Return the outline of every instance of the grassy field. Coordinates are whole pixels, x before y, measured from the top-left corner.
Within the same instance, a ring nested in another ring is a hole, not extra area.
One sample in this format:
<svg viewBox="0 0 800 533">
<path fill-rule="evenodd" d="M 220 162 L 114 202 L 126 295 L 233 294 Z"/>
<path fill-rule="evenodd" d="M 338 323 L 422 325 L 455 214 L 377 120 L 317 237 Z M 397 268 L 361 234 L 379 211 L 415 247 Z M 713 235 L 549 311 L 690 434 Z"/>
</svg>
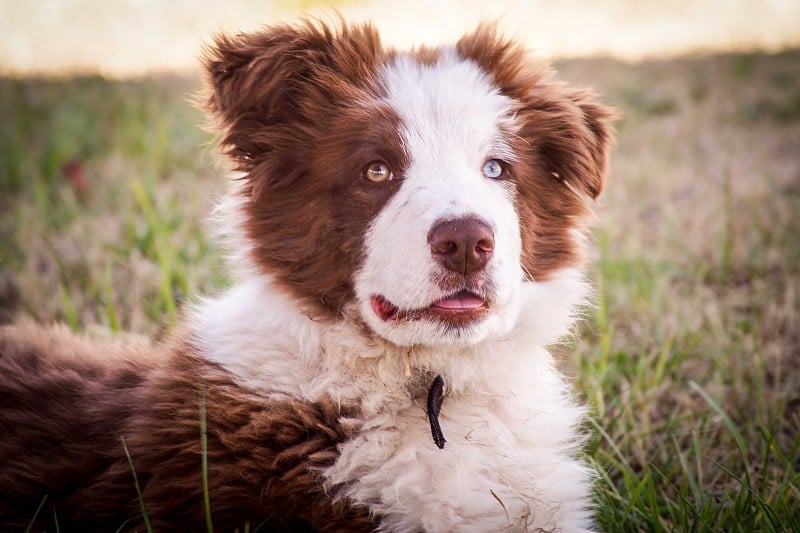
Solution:
<svg viewBox="0 0 800 533">
<path fill-rule="evenodd" d="M 582 327 L 580 339 L 555 348 L 593 411 L 588 457 L 602 473 L 597 485 L 598 523 L 605 531 L 800 531 L 800 50 L 776 55 L 720 56 L 628 64 L 610 60 L 570 61 L 558 65 L 564 79 L 593 87 L 623 112 L 609 187 L 598 209 L 595 262 L 592 274 L 599 289 L 597 304 Z M 227 283 L 224 267 L 202 221 L 224 189 L 225 167 L 216 154 L 212 139 L 199 128 L 205 119 L 186 102 L 199 83 L 194 79 L 164 78 L 122 82 L 85 78 L 49 81 L 0 79 L 0 315 L 0 320 L 23 314 L 100 334 L 157 335 L 171 327 L 186 299 L 221 289 Z"/>
</svg>

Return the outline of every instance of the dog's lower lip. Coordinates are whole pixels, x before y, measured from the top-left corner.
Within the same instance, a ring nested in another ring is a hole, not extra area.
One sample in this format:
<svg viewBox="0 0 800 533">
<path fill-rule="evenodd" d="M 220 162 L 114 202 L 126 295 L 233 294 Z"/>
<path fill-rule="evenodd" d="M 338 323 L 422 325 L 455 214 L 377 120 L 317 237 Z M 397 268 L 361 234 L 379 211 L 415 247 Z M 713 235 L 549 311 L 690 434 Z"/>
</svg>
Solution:
<svg viewBox="0 0 800 533">
<path fill-rule="evenodd" d="M 385 323 L 402 319 L 411 320 L 419 320 L 425 318 L 436 318 L 448 321 L 456 320 L 460 322 L 465 323 L 483 316 L 488 309 L 488 305 L 485 299 L 467 291 L 461 291 L 436 301 L 427 307 L 413 310 L 401 310 L 384 296 L 380 295 L 373 295 L 371 299 L 372 308 L 376 315 Z"/>
<path fill-rule="evenodd" d="M 373 295 L 371 299 L 372 310 L 384 321 L 395 320 L 393 319 L 399 318 L 399 308 L 390 302 L 389 300 L 382 296 L 378 295 Z"/>
</svg>

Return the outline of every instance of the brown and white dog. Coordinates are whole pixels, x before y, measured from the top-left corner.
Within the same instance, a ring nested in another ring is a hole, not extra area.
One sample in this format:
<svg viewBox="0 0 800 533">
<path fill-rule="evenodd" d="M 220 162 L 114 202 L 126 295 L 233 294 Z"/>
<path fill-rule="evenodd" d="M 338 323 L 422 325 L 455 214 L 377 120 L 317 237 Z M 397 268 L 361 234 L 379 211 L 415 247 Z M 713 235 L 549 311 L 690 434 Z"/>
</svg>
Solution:
<svg viewBox="0 0 800 533">
<path fill-rule="evenodd" d="M 199 302 L 172 341 L 149 349 L 104 345 L 73 336 L 64 329 L 19 325 L 0 331 L 0 527 L 71 530 L 202 529 L 208 517 L 218 530 L 421 531 L 582 530 L 591 528 L 590 469 L 578 458 L 584 409 L 571 399 L 569 386 L 545 347 L 567 333 L 588 291 L 581 272 L 588 199 L 599 196 L 607 174 L 611 110 L 553 79 L 551 72 L 485 25 L 453 46 L 403 53 L 383 48 L 372 26 L 274 26 L 257 33 L 218 38 L 205 59 L 210 89 L 206 106 L 224 132 L 223 146 L 241 174 L 217 212 L 238 280 L 221 296 Z"/>
</svg>

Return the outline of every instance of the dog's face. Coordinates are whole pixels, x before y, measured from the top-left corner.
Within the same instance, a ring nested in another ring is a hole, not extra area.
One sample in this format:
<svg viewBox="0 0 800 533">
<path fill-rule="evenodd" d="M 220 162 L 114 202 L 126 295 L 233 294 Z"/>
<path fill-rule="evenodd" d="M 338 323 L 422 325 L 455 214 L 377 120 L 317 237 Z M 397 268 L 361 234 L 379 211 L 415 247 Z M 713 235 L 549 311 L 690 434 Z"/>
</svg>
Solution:
<svg viewBox="0 0 800 533">
<path fill-rule="evenodd" d="M 219 39 L 206 60 L 212 89 L 207 105 L 226 132 L 223 144 L 243 173 L 241 218 L 251 262 L 315 313 L 338 318 L 345 309 L 356 308 L 370 330 L 399 345 L 468 344 L 507 333 L 519 315 L 519 285 L 525 281 L 543 282 L 560 269 L 574 266 L 582 260 L 578 232 L 586 213 L 584 197 L 596 198 L 604 187 L 610 138 L 609 109 L 587 101 L 587 95 L 554 82 L 546 68 L 530 63 L 519 48 L 496 38 L 491 28 L 482 28 L 450 48 L 418 50 L 407 55 L 383 50 L 371 27 L 348 27 L 337 33 L 323 26 L 275 27 L 256 34 Z"/>
</svg>

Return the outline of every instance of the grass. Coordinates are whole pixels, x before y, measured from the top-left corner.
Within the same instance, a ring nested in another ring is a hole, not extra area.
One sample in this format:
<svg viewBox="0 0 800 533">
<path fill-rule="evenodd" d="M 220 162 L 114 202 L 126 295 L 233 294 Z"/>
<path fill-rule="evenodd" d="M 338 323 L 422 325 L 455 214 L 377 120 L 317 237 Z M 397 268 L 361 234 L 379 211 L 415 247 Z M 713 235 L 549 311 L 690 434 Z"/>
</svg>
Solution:
<svg viewBox="0 0 800 533">
<path fill-rule="evenodd" d="M 153 529 L 149 519 L 149 517 L 139 483 L 134 463 L 124 438 L 122 435 L 121 440 L 126 457 L 131 470 L 139 504 L 145 528 L 148 533 L 153 533 Z"/>
<path fill-rule="evenodd" d="M 800 53 L 794 51 L 773 56 L 755 55 L 659 61 L 630 65 L 608 61 L 578 61 L 561 64 L 562 75 L 571 81 L 595 86 L 623 111 L 612 179 L 599 211 L 595 279 L 600 291 L 595 313 L 565 357 L 594 411 L 593 438 L 588 455 L 602 472 L 597 491 L 598 521 L 605 531 L 800 531 L 800 240 L 800 113 L 793 111 L 800 85 L 786 81 L 800 79 Z"/>
<path fill-rule="evenodd" d="M 593 411 L 587 457 L 600 471 L 596 493 L 598 523 L 605 531 L 800 531 L 800 88 L 800 50 L 778 54 L 701 57 L 628 64 L 610 60 L 574 60 L 558 65 L 564 79 L 593 87 L 623 112 L 611 180 L 600 206 L 592 273 L 599 296 L 577 340 L 556 350 Z M 198 81 L 171 77 L 112 83 L 99 77 L 61 80 L 0 80 L 0 237 L 0 319 L 24 313 L 43 321 L 60 320 L 79 330 L 157 335 L 174 324 L 186 299 L 218 290 L 227 283 L 219 256 L 201 223 L 224 188 L 225 169 L 199 126 L 205 119 L 185 101 Z"/>
<path fill-rule="evenodd" d="M 188 296 L 210 291 L 226 283 L 218 253 L 210 245 L 201 222 L 224 187 L 221 170 L 208 147 L 210 139 L 198 127 L 205 119 L 186 102 L 187 95 L 196 89 L 196 81 L 174 78 L 113 83 L 97 77 L 66 80 L 0 80 L 0 186 L 0 309 L 19 308 L 44 320 L 59 319 L 78 329 L 95 323 L 115 331 L 129 331 L 150 335 L 175 321 L 180 304 Z"/>
<path fill-rule="evenodd" d="M 202 474 L 203 504 L 207 533 L 213 533 L 213 523 L 211 513 L 210 497 L 208 485 L 208 464 L 207 441 L 207 429 L 206 406 L 205 392 L 201 390 L 199 413 L 200 413 L 201 454 L 202 460 L 201 464 Z"/>
</svg>

